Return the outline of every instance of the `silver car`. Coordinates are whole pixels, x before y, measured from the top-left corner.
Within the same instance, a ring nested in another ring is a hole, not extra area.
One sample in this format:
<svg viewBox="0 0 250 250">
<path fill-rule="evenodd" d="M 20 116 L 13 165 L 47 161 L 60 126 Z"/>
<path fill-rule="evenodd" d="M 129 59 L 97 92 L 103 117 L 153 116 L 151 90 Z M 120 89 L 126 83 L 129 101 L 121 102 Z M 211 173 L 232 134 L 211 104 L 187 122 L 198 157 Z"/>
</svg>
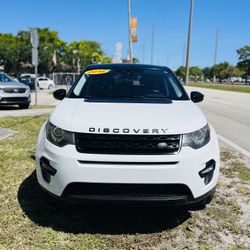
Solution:
<svg viewBox="0 0 250 250">
<path fill-rule="evenodd" d="M 31 101 L 30 88 L 27 86 L 17 81 L 15 81 L 9 76 L 6 73 L 0 72 L 0 106 L 3 105 L 19 105 L 20 108 L 25 109 L 29 108 L 30 103 Z"/>
</svg>

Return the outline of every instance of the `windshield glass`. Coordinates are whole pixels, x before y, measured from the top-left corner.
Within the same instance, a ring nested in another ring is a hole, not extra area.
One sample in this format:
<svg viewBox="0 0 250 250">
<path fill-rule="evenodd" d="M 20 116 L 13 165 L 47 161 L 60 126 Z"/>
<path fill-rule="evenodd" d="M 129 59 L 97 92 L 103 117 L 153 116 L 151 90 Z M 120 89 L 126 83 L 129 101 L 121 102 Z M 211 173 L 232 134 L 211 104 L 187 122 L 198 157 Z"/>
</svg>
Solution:
<svg viewBox="0 0 250 250">
<path fill-rule="evenodd" d="M 73 87 L 68 96 L 70 98 L 85 98 L 89 100 L 96 100 L 100 99 L 108 101 L 126 101 L 125 99 L 132 101 L 138 99 L 143 101 L 148 100 L 156 102 L 159 100 L 188 100 L 188 98 L 180 83 L 176 79 L 171 72 L 160 70 L 101 70 L 104 72 L 93 70 L 91 70 L 84 73 L 79 80 Z"/>
<path fill-rule="evenodd" d="M 13 80 L 6 74 L 0 73 L 0 82 L 12 82 Z"/>
</svg>

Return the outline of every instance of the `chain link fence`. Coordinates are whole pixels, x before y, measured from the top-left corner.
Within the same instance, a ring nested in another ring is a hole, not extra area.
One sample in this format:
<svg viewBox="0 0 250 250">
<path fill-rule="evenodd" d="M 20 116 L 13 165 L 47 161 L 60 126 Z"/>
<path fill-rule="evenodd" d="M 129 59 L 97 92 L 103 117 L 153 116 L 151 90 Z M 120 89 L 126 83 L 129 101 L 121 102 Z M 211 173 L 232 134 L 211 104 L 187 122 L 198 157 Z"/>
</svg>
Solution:
<svg viewBox="0 0 250 250">
<path fill-rule="evenodd" d="M 59 72 L 55 72 L 57 73 L 52 73 L 48 75 L 49 78 L 53 80 L 56 86 L 61 85 L 66 85 L 67 89 L 69 89 L 72 84 L 77 80 L 80 74 L 80 73 L 65 72 L 61 73 Z"/>
</svg>

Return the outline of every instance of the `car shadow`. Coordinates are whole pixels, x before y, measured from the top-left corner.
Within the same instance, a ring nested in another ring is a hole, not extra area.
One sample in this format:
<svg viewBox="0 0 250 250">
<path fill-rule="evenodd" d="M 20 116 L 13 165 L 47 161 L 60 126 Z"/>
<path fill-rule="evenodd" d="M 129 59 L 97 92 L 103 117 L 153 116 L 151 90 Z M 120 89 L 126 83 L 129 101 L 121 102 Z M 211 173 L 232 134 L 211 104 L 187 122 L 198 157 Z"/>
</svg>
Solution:
<svg viewBox="0 0 250 250">
<path fill-rule="evenodd" d="M 22 209 L 29 219 L 40 226 L 46 227 L 50 227 L 57 231 L 72 233 L 111 234 L 155 233 L 174 228 L 181 224 L 191 217 L 190 212 L 184 208 L 171 208 L 160 206 L 103 206 L 87 206 L 65 203 L 56 202 L 54 198 L 50 197 L 39 187 L 34 170 L 31 175 L 26 178 L 21 184 L 17 194 L 19 203 Z"/>
<path fill-rule="evenodd" d="M 19 110 L 20 109 L 19 106 L 15 105 L 11 105 L 13 106 L 0 106 L 0 111 L 3 110 L 17 110 L 18 109 Z"/>
</svg>

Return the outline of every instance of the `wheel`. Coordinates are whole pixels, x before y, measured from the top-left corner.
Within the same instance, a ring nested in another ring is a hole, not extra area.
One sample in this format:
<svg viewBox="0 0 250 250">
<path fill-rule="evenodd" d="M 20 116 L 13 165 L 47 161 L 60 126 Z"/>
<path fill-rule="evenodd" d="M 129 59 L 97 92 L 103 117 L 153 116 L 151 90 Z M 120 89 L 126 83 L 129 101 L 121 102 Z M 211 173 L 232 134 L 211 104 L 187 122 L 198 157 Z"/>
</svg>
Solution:
<svg viewBox="0 0 250 250">
<path fill-rule="evenodd" d="M 20 109 L 28 109 L 30 104 L 29 103 L 27 104 L 19 104 Z"/>
</svg>

